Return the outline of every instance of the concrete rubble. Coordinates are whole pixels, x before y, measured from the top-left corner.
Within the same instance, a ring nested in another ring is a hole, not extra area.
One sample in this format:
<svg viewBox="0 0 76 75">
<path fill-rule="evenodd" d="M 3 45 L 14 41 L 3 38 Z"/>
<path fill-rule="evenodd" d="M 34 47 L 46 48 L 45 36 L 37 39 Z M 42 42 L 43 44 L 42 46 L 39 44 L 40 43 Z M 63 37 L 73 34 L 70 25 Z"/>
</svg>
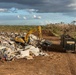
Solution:
<svg viewBox="0 0 76 75">
<path fill-rule="evenodd" d="M 21 35 L 17 33 L 7 32 L 9 33 L 1 32 L 0 33 L 0 57 L 1 59 L 5 59 L 6 61 L 10 61 L 14 59 L 19 59 L 23 58 L 28 59 L 32 59 L 36 56 L 48 56 L 48 54 L 43 52 L 40 47 L 39 49 L 37 45 L 38 45 L 37 39 L 38 41 L 38 39 L 35 35 L 31 34 L 30 37 L 30 44 L 26 45 L 27 46 L 23 46 L 21 45 L 16 43 L 13 39 L 14 39 L 16 35 L 20 36 L 24 36 L 26 33 L 21 34 Z M 41 44 L 42 44 L 42 43 L 41 42 Z"/>
</svg>

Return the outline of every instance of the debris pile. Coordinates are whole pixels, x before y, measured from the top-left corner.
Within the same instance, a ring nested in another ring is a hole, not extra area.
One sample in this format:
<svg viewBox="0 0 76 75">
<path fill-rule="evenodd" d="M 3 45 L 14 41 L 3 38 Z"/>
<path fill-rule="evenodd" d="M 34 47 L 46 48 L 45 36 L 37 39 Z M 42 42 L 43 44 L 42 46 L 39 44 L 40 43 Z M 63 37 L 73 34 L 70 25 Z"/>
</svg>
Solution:
<svg viewBox="0 0 76 75">
<path fill-rule="evenodd" d="M 0 57 L 1 59 L 5 59 L 6 61 L 10 61 L 14 59 L 19 59 L 23 58 L 28 59 L 33 59 L 34 56 L 48 56 L 48 54 L 43 52 L 41 49 L 41 48 L 38 47 L 38 43 L 40 42 L 37 41 L 38 39 L 35 35 L 31 34 L 30 37 L 30 44 L 24 46 L 19 43 L 16 43 L 14 40 L 14 39 L 16 35 L 20 36 L 24 36 L 26 33 L 21 34 L 15 33 L 8 32 L 10 33 L 1 32 L 0 35 Z M 42 41 L 41 44 L 45 44 L 43 42 L 45 41 Z"/>
</svg>

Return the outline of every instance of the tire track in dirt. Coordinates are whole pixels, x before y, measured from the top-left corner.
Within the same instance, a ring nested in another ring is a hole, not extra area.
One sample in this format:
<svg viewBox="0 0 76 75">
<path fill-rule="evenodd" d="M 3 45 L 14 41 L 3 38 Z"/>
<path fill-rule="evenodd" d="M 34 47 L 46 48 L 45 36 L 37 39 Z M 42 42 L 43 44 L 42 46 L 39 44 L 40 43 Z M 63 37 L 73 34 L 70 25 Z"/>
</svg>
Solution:
<svg viewBox="0 0 76 75">
<path fill-rule="evenodd" d="M 70 70 L 71 74 L 72 75 L 76 75 L 76 55 L 71 53 L 66 53 L 66 55 L 65 55 L 68 62 L 68 66 Z"/>
<path fill-rule="evenodd" d="M 57 57 L 55 59 L 53 58 L 55 60 L 53 62 L 56 70 L 54 71 L 56 71 L 56 75 L 72 75 L 69 68 L 67 58 L 66 60 L 65 53 L 57 53 L 56 51 L 56 55 L 54 57 Z"/>
</svg>

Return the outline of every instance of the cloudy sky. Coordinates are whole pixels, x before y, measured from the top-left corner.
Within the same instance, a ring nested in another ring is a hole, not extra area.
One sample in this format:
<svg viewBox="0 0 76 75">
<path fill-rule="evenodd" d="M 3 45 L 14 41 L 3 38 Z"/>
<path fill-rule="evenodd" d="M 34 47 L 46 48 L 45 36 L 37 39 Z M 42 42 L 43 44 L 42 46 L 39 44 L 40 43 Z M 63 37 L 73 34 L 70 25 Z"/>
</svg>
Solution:
<svg viewBox="0 0 76 75">
<path fill-rule="evenodd" d="M 70 23 L 74 20 L 76 20 L 76 0 L 0 0 L 0 24 L 7 24 L 5 25 L 9 24 L 16 25 L 21 24 L 19 25 L 23 24 L 21 25 L 27 24 L 25 25 L 29 24 L 27 25 L 33 25 L 37 24 L 37 25 L 41 24 L 42 25 L 52 23 L 57 23 L 61 22 Z"/>
</svg>

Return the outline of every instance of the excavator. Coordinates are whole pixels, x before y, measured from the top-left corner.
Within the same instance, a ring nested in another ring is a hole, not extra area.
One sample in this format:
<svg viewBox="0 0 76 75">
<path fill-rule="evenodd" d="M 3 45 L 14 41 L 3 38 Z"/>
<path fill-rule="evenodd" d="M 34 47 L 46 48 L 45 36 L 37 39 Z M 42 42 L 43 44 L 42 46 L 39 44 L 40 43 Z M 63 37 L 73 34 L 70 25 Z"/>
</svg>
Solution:
<svg viewBox="0 0 76 75">
<path fill-rule="evenodd" d="M 29 31 L 27 33 L 24 37 L 17 37 L 19 36 L 15 37 L 14 41 L 15 39 L 15 43 L 16 42 L 24 44 L 26 43 L 27 45 L 29 42 L 29 35 L 37 31 L 38 31 L 39 39 L 42 39 L 42 33 L 41 26 L 37 26 L 39 27 L 32 29 Z"/>
</svg>

